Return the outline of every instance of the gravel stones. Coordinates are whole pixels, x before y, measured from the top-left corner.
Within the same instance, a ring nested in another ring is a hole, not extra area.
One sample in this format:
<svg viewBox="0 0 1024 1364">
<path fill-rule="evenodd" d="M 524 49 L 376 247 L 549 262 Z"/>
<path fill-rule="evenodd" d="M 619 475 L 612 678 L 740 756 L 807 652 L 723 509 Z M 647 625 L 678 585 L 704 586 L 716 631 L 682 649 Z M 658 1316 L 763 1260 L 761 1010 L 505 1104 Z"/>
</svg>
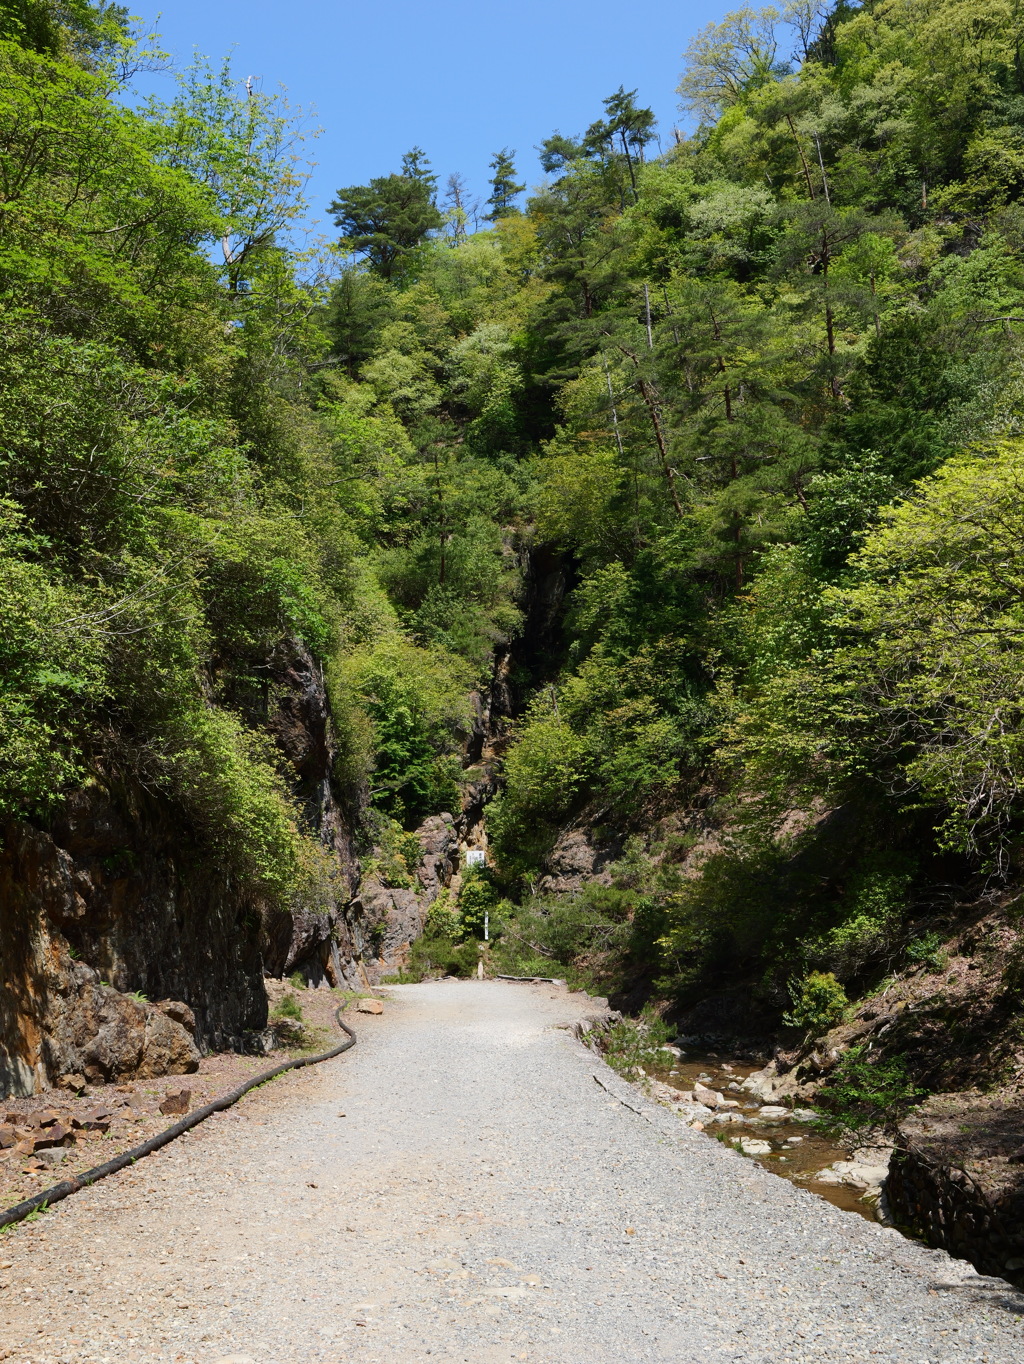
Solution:
<svg viewBox="0 0 1024 1364">
<path fill-rule="evenodd" d="M 4 1250 L 18 1263 L 5 1294 L 3 1343 L 18 1359 L 110 1361 L 114 1364 L 216 1364 L 241 1355 L 262 1364 L 507 1364 L 525 1355 L 530 1364 L 691 1364 L 722 1359 L 755 1364 L 898 1364 L 1020 1361 L 1022 1299 L 1003 1282 L 955 1275 L 953 1261 L 839 1210 L 681 1124 L 675 1114 L 629 1085 L 562 1029 L 594 1004 L 550 987 L 466 981 L 394 987 L 394 1001 L 344 1058 L 282 1077 L 180 1141 L 5 1236 Z M 956 1288 L 933 1290 L 937 1279 L 956 1281 Z"/>
</svg>

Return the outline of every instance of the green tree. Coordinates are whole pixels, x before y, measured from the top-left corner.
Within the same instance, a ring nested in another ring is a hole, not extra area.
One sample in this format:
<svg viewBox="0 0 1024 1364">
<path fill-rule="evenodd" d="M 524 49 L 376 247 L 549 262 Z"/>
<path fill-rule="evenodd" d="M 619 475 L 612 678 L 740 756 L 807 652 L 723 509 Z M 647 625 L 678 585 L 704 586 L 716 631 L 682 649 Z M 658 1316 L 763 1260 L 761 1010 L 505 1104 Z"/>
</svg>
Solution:
<svg viewBox="0 0 1024 1364">
<path fill-rule="evenodd" d="M 603 101 L 607 119 L 593 123 L 584 138 L 584 148 L 608 152 L 618 152 L 625 160 L 634 200 L 638 197 L 636 172 L 637 164 L 643 162 L 645 149 L 655 136 L 656 117 L 651 109 L 636 106 L 636 89 L 627 93 L 622 85 L 615 93 Z"/>
<path fill-rule="evenodd" d="M 403 173 L 373 178 L 367 185 L 340 189 L 330 208 L 335 222 L 354 251 L 364 256 L 375 273 L 387 281 L 399 274 L 404 263 L 429 234 L 442 226 L 443 219 L 434 202 L 434 178 L 423 165 L 421 152 L 416 148 L 405 157 Z"/>
<path fill-rule="evenodd" d="M 516 172 L 514 162 L 515 152 L 503 147 L 501 151 L 495 153 L 490 163 L 490 167 L 493 172 L 490 182 L 492 192 L 487 201 L 491 211 L 485 216 L 488 221 L 496 221 L 517 211 L 514 201 L 517 196 L 525 190 L 525 184 L 516 183 Z"/>
<path fill-rule="evenodd" d="M 755 10 L 748 6 L 727 14 L 721 22 L 707 24 L 692 40 L 685 55 L 686 67 L 678 88 L 685 107 L 695 112 L 709 124 L 748 92 L 774 79 L 777 73 L 779 11 L 771 7 Z"/>
<path fill-rule="evenodd" d="M 102 60 L 129 45 L 129 12 L 126 7 L 111 3 L 93 3 L 89 0 L 0 0 L 0 38 L 15 41 L 40 54 L 56 55 L 65 52 L 87 62 Z"/>
</svg>

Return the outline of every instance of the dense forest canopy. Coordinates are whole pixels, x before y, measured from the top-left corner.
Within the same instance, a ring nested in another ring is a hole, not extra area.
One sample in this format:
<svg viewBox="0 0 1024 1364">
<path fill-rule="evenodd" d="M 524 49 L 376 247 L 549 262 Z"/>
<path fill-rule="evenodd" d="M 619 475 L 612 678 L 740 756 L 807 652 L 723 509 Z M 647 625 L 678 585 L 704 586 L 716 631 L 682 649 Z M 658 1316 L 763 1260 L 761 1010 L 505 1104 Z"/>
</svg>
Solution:
<svg viewBox="0 0 1024 1364">
<path fill-rule="evenodd" d="M 458 803 L 471 690 L 486 686 L 496 653 L 523 658 L 524 584 L 539 549 L 559 555 L 573 583 L 556 650 L 513 671 L 522 704 L 488 820 L 499 892 L 555 925 L 560 911 L 530 899 L 530 888 L 560 829 L 575 818 L 646 837 L 573 928 L 670 992 L 694 990 L 726 961 L 752 963 L 770 997 L 794 974 L 829 971 L 845 982 L 906 936 L 907 915 L 930 883 L 1015 875 L 1021 854 L 1021 744 L 1024 245 L 1024 8 L 1010 0 L 887 0 L 736 11 L 692 41 L 678 91 L 697 128 L 657 156 L 653 115 L 621 86 L 579 135 L 554 133 L 540 149 L 545 181 L 526 197 L 512 150 L 495 151 L 486 213 L 454 175 L 444 195 L 420 147 L 364 185 L 338 188 L 335 242 L 298 250 L 303 152 L 284 103 L 201 63 L 183 75 L 171 101 L 130 102 L 133 41 L 124 11 L 79 0 L 0 3 L 0 289 L 0 424 L 0 810 L 38 820 L 76 784 L 136 779 L 176 803 L 208 847 L 271 897 L 315 895 L 325 860 L 291 795 L 286 764 L 260 726 L 270 663 L 286 641 L 300 641 L 325 670 L 340 739 L 339 778 L 380 841 Z M 684 871 L 688 850 L 711 829 L 711 853 Z"/>
</svg>

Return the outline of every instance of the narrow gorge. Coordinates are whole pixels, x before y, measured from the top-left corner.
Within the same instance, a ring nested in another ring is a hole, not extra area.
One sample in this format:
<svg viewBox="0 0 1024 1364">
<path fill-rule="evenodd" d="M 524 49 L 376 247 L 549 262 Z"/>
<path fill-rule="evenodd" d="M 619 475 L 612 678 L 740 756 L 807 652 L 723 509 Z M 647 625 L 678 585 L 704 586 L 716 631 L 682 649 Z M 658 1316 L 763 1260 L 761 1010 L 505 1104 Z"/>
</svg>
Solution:
<svg viewBox="0 0 1024 1364">
<path fill-rule="evenodd" d="M 1022 694 L 1024 478 L 1024 11 L 1012 0 L 841 0 L 727 13 L 679 41 L 678 127 L 623 84 L 538 145 L 536 164 L 504 145 L 468 177 L 419 143 L 362 171 L 354 137 L 311 166 L 307 120 L 276 87 L 199 56 L 175 67 L 121 6 L 82 0 L 0 0 L 0 1091 L 17 1119 L 91 1097 L 155 1123 L 161 1104 L 228 1085 L 269 1056 L 313 1054 L 340 1002 L 446 978 L 558 980 L 610 1003 L 600 1058 L 764 1167 L 816 1176 L 794 1112 L 809 1112 L 836 1179 L 877 1205 L 886 1160 L 889 1220 L 1015 1283 L 1024 1283 L 1024 758 Z M 14 1118 L 0 1125 L 0 1175 L 22 1190 L 66 1157 Z M 109 1133 L 83 1106 L 66 1152 Z"/>
</svg>

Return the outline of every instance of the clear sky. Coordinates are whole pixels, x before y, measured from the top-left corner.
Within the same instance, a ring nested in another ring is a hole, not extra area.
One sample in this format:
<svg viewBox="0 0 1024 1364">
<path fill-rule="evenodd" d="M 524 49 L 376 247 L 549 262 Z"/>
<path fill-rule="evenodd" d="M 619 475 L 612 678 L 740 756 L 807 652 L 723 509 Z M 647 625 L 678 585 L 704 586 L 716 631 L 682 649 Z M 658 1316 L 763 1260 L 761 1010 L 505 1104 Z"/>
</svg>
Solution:
<svg viewBox="0 0 1024 1364">
<path fill-rule="evenodd" d="M 541 177 L 534 147 L 555 129 L 575 135 L 602 114 L 601 100 L 621 84 L 638 90 L 638 102 L 655 109 L 664 145 L 671 144 L 673 124 L 682 120 L 675 93 L 683 51 L 696 30 L 738 4 L 711 0 L 651 0 L 632 6 L 617 0 L 520 0 L 514 5 L 485 0 L 362 0 L 249 0 L 245 5 L 221 0 L 135 0 L 128 8 L 158 28 L 179 65 L 188 64 L 195 49 L 216 60 L 232 52 L 236 75 L 261 77 L 266 90 L 283 83 L 292 102 L 313 107 L 323 132 L 311 151 L 317 164 L 309 189 L 313 217 L 329 228 L 327 207 L 336 189 L 399 168 L 402 153 L 417 142 L 425 149 L 442 181 L 450 171 L 462 171 L 476 194 L 486 197 L 487 165 L 495 149 L 516 148 L 520 179 L 533 186 Z M 159 76 L 145 82 L 154 92 L 169 96 L 171 77 Z"/>
</svg>

